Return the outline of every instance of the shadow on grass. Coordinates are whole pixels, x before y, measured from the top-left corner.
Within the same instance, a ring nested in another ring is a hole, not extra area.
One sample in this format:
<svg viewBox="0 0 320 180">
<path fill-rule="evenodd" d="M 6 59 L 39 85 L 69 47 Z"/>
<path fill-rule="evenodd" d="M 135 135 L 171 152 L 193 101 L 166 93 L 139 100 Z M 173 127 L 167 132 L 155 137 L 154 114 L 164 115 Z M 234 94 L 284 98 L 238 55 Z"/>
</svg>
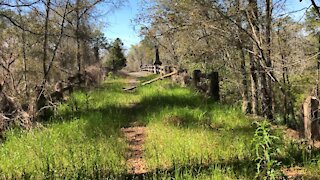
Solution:
<svg viewBox="0 0 320 180">
<path fill-rule="evenodd" d="M 316 148 L 314 148 L 311 146 L 306 144 L 294 142 L 290 142 L 287 146 L 287 156 L 279 158 L 279 161 L 281 161 L 283 165 L 288 166 L 296 166 L 303 167 L 306 165 L 314 164 L 318 164 L 320 161 L 319 162 L 320 153 L 320 149 Z"/>
<path fill-rule="evenodd" d="M 143 174 L 130 174 L 126 173 L 120 174 L 116 174 L 113 172 L 105 170 L 104 171 L 105 167 L 100 167 L 96 164 L 88 169 L 88 167 L 84 166 L 77 171 L 73 171 L 72 173 L 60 173 L 58 176 L 55 172 L 54 167 L 50 167 L 44 171 L 46 179 L 106 179 L 121 179 L 134 180 L 157 179 L 161 179 L 165 178 L 174 179 L 178 177 L 183 180 L 185 176 L 192 177 L 196 179 L 199 175 L 206 175 L 210 177 L 214 177 L 216 172 L 220 170 L 220 175 L 231 173 L 232 177 L 247 177 L 250 179 L 254 177 L 254 162 L 247 160 L 242 160 L 234 159 L 232 160 L 224 161 L 220 163 L 204 164 L 175 165 L 174 167 L 167 169 L 156 169 Z M 32 174 L 24 173 L 19 178 L 26 179 L 30 179 L 34 178 Z M 14 179 L 17 177 L 6 177 L 6 179 Z"/>
<path fill-rule="evenodd" d="M 110 132 L 107 130 L 113 129 L 113 130 L 131 126 L 133 122 L 137 122 L 142 125 L 146 125 L 150 122 L 150 117 L 153 117 L 159 114 L 164 108 L 185 107 L 191 108 L 201 107 L 205 108 L 212 107 L 217 107 L 216 103 L 210 100 L 200 96 L 193 96 L 189 97 L 183 96 L 168 96 L 161 95 L 157 96 L 150 96 L 142 98 L 141 103 L 124 106 L 111 105 L 107 105 L 103 107 L 97 108 L 92 107 L 88 108 L 88 109 L 84 107 L 78 110 L 73 111 L 69 111 L 63 114 L 58 115 L 55 119 L 56 123 L 68 121 L 76 119 L 84 119 L 86 122 L 86 136 L 94 138 L 98 132 L 106 135 L 110 135 Z M 190 111 L 190 113 L 185 114 L 183 126 L 188 127 L 196 127 L 201 124 L 193 123 L 197 121 Z"/>
<path fill-rule="evenodd" d="M 232 159 L 230 160 L 223 161 L 219 163 L 199 164 L 179 165 L 175 165 L 171 168 L 167 169 L 156 169 L 152 171 L 143 174 L 135 175 L 129 175 L 131 174 L 126 175 L 126 179 L 161 179 L 165 178 L 173 179 L 177 178 L 184 179 L 185 177 L 197 179 L 200 175 L 204 175 L 210 177 L 208 178 L 214 177 L 219 174 L 214 174 L 220 171 L 221 175 L 227 178 L 229 174 L 235 178 L 247 177 L 245 178 L 253 179 L 255 174 L 255 162 L 248 159 L 241 160 L 237 159 Z"/>
<path fill-rule="evenodd" d="M 197 108 L 204 112 L 209 112 L 215 108 L 221 111 L 228 110 L 228 106 L 214 102 L 212 99 L 207 98 L 200 94 L 189 94 L 189 93 L 181 95 L 165 95 L 158 93 L 150 95 L 145 95 L 138 104 L 124 105 L 121 106 L 110 104 L 97 108 L 90 106 L 89 108 L 83 107 L 80 109 L 73 111 L 68 111 L 63 114 L 60 114 L 57 119 L 63 121 L 73 120 L 75 117 L 85 119 L 86 123 L 88 127 L 86 131 L 88 137 L 95 137 L 90 134 L 96 131 L 108 135 L 110 135 L 109 129 L 119 129 L 123 127 L 131 126 L 134 121 L 141 125 L 147 125 L 152 118 L 159 115 L 164 109 L 183 108 L 191 109 L 189 112 L 180 112 L 172 119 L 168 119 L 167 123 L 184 128 L 206 128 L 214 130 L 220 130 L 224 128 L 224 124 L 215 123 L 211 118 L 211 114 L 207 113 L 204 117 L 197 117 L 192 111 L 192 109 Z M 115 83 L 115 85 L 104 85 L 105 90 L 116 96 L 121 95 L 126 96 L 121 89 L 123 83 Z M 252 132 L 251 127 L 246 128 L 241 126 L 241 132 L 246 133 L 248 129 Z M 139 94 L 139 91 L 135 91 L 134 94 Z M 175 86 L 166 88 L 175 88 Z M 173 114 L 168 113 L 169 116 Z M 166 119 L 161 119 L 165 121 Z M 235 131 L 240 131 L 235 129 Z M 173 122 L 169 121 L 173 120 Z"/>
</svg>

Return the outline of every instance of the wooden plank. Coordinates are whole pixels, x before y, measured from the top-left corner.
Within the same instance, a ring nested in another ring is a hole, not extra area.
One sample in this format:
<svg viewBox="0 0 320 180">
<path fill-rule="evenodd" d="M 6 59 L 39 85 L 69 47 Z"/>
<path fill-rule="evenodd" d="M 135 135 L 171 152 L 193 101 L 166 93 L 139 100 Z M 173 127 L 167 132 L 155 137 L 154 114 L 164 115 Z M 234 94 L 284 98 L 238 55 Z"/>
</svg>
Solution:
<svg viewBox="0 0 320 180">
<path fill-rule="evenodd" d="M 163 76 L 158 77 L 151 80 L 145 82 L 140 85 L 135 86 L 123 89 L 125 91 L 127 91 L 135 89 L 138 87 L 148 85 L 146 84 L 150 84 L 157 81 L 171 76 L 177 74 L 177 72 L 174 72 L 167 74 Z"/>
<path fill-rule="evenodd" d="M 141 86 L 143 86 L 149 84 L 150 84 L 161 79 L 169 77 L 173 75 L 177 74 L 177 72 L 173 72 L 159 77 L 157 78 L 155 78 L 149 81 L 142 83 Z"/>
</svg>

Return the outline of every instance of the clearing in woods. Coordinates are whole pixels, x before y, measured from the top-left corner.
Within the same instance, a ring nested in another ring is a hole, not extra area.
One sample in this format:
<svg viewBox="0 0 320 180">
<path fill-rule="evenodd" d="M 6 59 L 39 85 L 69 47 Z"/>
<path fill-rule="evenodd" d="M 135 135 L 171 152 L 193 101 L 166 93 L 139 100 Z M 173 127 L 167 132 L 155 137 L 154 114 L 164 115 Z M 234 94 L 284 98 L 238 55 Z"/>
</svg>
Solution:
<svg viewBox="0 0 320 180">
<path fill-rule="evenodd" d="M 254 179 L 256 171 L 256 161 L 252 143 L 256 127 L 254 123 L 255 119 L 245 116 L 237 105 L 232 106 L 214 102 L 206 97 L 190 88 L 183 88 L 173 83 L 169 80 L 163 80 L 129 91 L 122 90 L 143 81 L 153 79 L 155 75 L 145 77 L 145 74 L 135 73 L 123 73 L 110 77 L 101 87 L 88 91 L 79 91 L 74 93 L 73 97 L 59 107 L 55 118 L 36 127 L 29 131 L 13 129 L 4 134 L 6 138 L 0 147 L 0 179 L 162 179 Z M 280 142 L 283 143 L 278 149 L 281 153 L 277 156 L 277 160 L 281 161 L 281 168 L 285 173 L 292 174 L 292 170 L 299 170 L 299 176 L 320 177 L 319 167 L 317 163 L 319 153 L 311 149 L 302 152 L 303 146 L 289 142 Z"/>
</svg>

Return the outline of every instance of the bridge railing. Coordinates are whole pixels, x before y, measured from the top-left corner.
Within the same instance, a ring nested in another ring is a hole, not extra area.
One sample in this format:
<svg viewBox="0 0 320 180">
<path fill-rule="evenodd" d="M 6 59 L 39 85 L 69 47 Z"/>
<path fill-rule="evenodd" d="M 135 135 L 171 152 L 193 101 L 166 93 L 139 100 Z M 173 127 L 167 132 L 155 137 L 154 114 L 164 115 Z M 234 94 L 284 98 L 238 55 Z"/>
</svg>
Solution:
<svg viewBox="0 0 320 180">
<path fill-rule="evenodd" d="M 212 97 L 214 100 L 219 101 L 220 97 L 219 92 L 219 76 L 218 72 L 211 71 L 213 72 L 209 73 L 203 73 L 199 70 L 194 70 L 192 74 L 189 74 L 187 69 L 184 69 L 177 66 L 163 65 L 162 66 L 156 65 L 145 65 L 141 67 L 141 71 L 147 71 L 155 74 L 159 74 L 162 76 L 173 72 L 177 72 L 176 74 L 171 76 L 172 80 L 182 85 L 183 86 L 188 86 L 190 85 Z"/>
<path fill-rule="evenodd" d="M 176 69 L 176 67 L 167 65 L 162 66 L 156 65 L 145 65 L 140 68 L 142 72 L 143 71 L 146 71 L 156 74 L 164 75 L 175 71 Z"/>
</svg>

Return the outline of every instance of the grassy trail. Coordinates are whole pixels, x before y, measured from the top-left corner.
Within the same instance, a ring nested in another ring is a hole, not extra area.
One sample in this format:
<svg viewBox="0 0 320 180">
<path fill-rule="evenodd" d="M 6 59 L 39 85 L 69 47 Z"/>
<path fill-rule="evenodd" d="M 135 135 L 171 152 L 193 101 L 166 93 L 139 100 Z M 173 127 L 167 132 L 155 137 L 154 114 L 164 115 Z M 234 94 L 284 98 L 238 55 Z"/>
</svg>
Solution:
<svg viewBox="0 0 320 180">
<path fill-rule="evenodd" d="M 54 119 L 36 127 L 30 131 L 26 131 L 15 128 L 7 132 L 5 141 L 0 145 L 0 179 L 131 179 L 137 174 L 143 174 L 145 179 L 254 179 L 256 163 L 253 151 L 252 141 L 256 127 L 251 119 L 243 114 L 238 106 L 233 106 L 216 103 L 191 89 L 180 87 L 165 79 L 129 92 L 124 92 L 122 88 L 131 84 L 134 79 L 145 81 L 153 77 L 110 78 L 99 88 L 89 91 L 78 91 L 64 104 L 60 106 Z M 308 167 L 315 175 L 319 174 L 318 151 L 303 151 L 301 146 L 294 144 L 282 144 L 279 148 L 279 157 L 282 167 L 293 167 L 297 165 Z"/>
<path fill-rule="evenodd" d="M 189 89 L 181 88 L 168 81 L 161 81 L 145 87 L 141 87 L 132 93 L 138 93 L 141 97 L 140 101 L 136 103 L 133 114 L 139 120 L 135 123 L 141 124 L 145 124 L 147 135 L 144 140 L 144 174 L 147 179 L 185 179 L 215 179 L 225 177 L 229 179 L 249 175 L 245 173 L 250 167 L 246 161 L 250 155 L 249 148 L 246 144 L 249 144 L 254 131 L 251 122 L 241 113 L 239 109 L 218 104 Z M 244 164 L 243 168 L 233 168 L 242 164 Z M 232 137 L 237 134 L 237 138 Z M 226 162 L 223 158 L 227 158 Z"/>
<path fill-rule="evenodd" d="M 26 178 L 37 179 L 55 178 L 74 179 L 80 178 L 99 179 L 122 179 L 126 177 L 132 177 L 128 172 L 128 151 L 131 147 L 121 129 L 130 127 L 134 122 L 145 127 L 146 136 L 144 138 L 143 151 L 144 157 L 143 166 L 134 170 L 144 172 L 148 170 L 145 174 L 150 179 L 169 179 L 176 175 L 176 179 L 189 177 L 193 179 L 194 173 L 198 171 L 196 178 L 202 178 L 226 174 L 230 173 L 229 177 L 236 177 L 231 169 L 221 168 L 225 166 L 237 166 L 248 158 L 249 151 L 246 145 L 250 140 L 254 130 L 251 124 L 237 108 L 216 104 L 203 96 L 191 90 L 179 87 L 166 80 L 154 83 L 131 92 L 123 92 L 122 88 L 128 85 L 128 78 L 109 79 L 101 88 L 89 92 L 79 91 L 72 96 L 67 103 L 60 106 L 55 118 L 30 131 L 14 129 L 6 133 L 6 139 L 0 148 L 0 179 Z M 141 82 L 154 77 L 137 77 Z M 137 138 L 145 133 L 133 133 L 132 136 Z M 136 155 L 140 156 L 141 152 Z"/>
</svg>

